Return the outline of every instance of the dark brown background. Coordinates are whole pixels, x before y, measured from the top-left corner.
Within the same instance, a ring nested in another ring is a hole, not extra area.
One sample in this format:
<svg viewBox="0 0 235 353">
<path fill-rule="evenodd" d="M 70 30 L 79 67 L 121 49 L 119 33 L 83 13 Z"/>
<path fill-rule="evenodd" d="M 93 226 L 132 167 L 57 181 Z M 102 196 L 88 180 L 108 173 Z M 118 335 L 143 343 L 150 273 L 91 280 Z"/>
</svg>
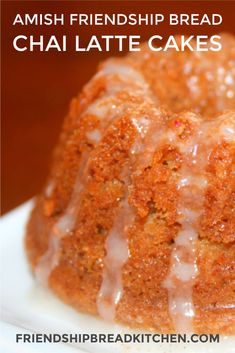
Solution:
<svg viewBox="0 0 235 353">
<path fill-rule="evenodd" d="M 103 52 L 77 53 L 73 52 L 61 53 L 56 52 L 42 53 L 38 52 L 30 53 L 16 52 L 12 46 L 12 39 L 19 34 L 59 34 L 80 35 L 84 41 L 93 34 L 140 34 L 143 40 L 154 34 L 168 35 L 176 33 L 205 34 L 211 34 L 220 31 L 226 31 L 235 32 L 234 20 L 235 6 L 235 1 L 124 1 L 93 2 L 73 1 L 2 1 L 2 8 L 2 196 L 2 213 L 6 212 L 28 199 L 40 191 L 44 182 L 49 168 L 51 151 L 57 140 L 61 125 L 68 108 L 69 100 L 78 93 L 83 85 L 94 73 L 98 62 L 110 55 L 118 54 L 115 48 L 111 54 Z M 131 26 L 115 28 L 69 27 L 31 27 L 11 26 L 16 14 L 35 13 L 87 12 L 108 13 L 116 12 L 126 13 L 130 12 L 157 13 L 181 12 L 186 13 L 221 13 L 223 17 L 223 25 L 216 28 L 204 26 L 170 28 L 165 24 L 158 28 L 143 26 L 139 28 Z"/>
</svg>

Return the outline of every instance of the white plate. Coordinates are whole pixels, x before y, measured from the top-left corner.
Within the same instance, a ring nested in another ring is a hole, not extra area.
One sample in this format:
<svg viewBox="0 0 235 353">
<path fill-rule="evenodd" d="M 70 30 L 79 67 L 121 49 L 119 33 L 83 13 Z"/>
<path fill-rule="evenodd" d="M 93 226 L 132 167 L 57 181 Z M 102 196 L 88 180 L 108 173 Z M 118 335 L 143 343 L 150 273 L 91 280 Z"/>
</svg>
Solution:
<svg viewBox="0 0 235 353">
<path fill-rule="evenodd" d="M 92 316 L 81 314 L 59 301 L 53 294 L 37 285 L 31 275 L 26 261 L 23 246 L 23 238 L 25 225 L 33 202 L 31 200 L 8 214 L 2 218 L 0 228 L 1 236 L 0 240 L 1 250 L 1 313 L 2 352 L 7 353 L 24 352 L 22 353 L 41 352 L 51 352 L 55 351 L 59 353 L 81 352 L 100 353 L 179 353 L 205 353 L 235 353 L 235 337 L 220 337 L 220 343 L 202 344 L 203 343 L 175 344 L 137 343 L 133 344 L 125 343 L 84 343 L 71 344 L 53 343 L 42 343 L 38 344 L 32 343 L 16 343 L 15 338 L 17 333 L 60 333 L 74 333 L 115 333 L 113 334 L 137 333 L 137 331 L 127 329 L 118 325 L 112 325 Z"/>
</svg>

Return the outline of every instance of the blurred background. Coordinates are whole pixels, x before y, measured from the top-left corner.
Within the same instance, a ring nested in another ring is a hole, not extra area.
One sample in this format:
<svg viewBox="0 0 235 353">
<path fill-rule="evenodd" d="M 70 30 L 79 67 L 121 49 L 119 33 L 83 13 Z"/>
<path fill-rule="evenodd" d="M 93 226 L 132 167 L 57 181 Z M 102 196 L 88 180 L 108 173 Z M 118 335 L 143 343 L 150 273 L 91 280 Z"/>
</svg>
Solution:
<svg viewBox="0 0 235 353">
<path fill-rule="evenodd" d="M 69 103 L 72 97 L 76 96 L 83 86 L 93 75 L 99 62 L 111 55 L 120 55 L 115 47 L 110 53 L 101 52 L 58 52 L 54 51 L 44 52 L 18 52 L 13 49 L 12 42 L 15 35 L 39 35 L 66 34 L 72 37 L 77 34 L 86 42 L 91 35 L 114 34 L 138 34 L 145 40 L 156 33 L 165 36 L 176 33 L 191 34 L 213 34 L 219 31 L 227 31 L 235 33 L 234 19 L 235 7 L 235 1 L 91 1 L 5 1 L 1 3 L 2 11 L 2 41 L 1 45 L 2 59 L 2 134 L 1 143 L 2 147 L 1 212 L 5 213 L 40 192 L 45 181 L 49 169 L 52 150 L 58 138 L 63 119 L 68 110 Z M 63 13 L 69 13 L 170 13 L 220 13 L 223 17 L 223 24 L 216 28 L 206 25 L 202 27 L 198 26 L 191 27 L 185 26 L 171 28 L 166 24 L 159 27 L 145 26 L 96 27 L 44 26 L 13 26 L 12 24 L 17 13 L 23 14 L 44 13 Z"/>
</svg>

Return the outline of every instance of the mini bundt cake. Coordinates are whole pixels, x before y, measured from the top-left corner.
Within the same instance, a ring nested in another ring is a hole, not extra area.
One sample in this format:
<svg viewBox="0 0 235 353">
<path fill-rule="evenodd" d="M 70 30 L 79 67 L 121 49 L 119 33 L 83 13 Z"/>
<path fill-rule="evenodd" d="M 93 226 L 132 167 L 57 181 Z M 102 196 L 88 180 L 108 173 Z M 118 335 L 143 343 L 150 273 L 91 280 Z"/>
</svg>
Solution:
<svg viewBox="0 0 235 353">
<path fill-rule="evenodd" d="M 81 311 L 93 314 L 134 327 L 162 332 L 212 332 L 235 335 L 235 101 L 235 38 L 225 34 L 221 36 L 223 48 L 221 52 L 170 51 L 159 53 L 151 52 L 144 44 L 141 51 L 116 59 L 110 59 L 101 64 L 97 73 L 85 87 L 77 99 L 73 100 L 61 134 L 59 143 L 54 153 L 53 164 L 46 188 L 38 197 L 27 228 L 26 249 L 30 264 L 38 280 L 47 285 L 64 301 Z"/>
</svg>

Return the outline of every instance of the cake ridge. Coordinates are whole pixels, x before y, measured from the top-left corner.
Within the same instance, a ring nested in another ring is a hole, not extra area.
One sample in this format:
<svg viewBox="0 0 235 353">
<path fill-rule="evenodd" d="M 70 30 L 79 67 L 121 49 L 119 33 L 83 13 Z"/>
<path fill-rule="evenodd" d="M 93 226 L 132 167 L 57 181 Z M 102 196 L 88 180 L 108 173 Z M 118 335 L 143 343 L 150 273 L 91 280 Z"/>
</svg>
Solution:
<svg viewBox="0 0 235 353">
<path fill-rule="evenodd" d="M 128 187 L 131 188 L 131 174 L 144 167 L 143 163 L 146 164 L 146 159 L 142 159 L 143 154 L 146 154 L 146 150 L 149 155 L 147 159 L 147 162 L 151 160 L 155 150 L 155 146 L 151 142 L 151 136 L 155 133 L 159 136 L 160 126 L 158 119 L 158 114 L 160 117 L 160 111 L 156 109 L 154 104 L 152 108 L 149 108 L 153 115 L 146 114 L 146 116 L 142 116 L 141 110 L 144 110 L 144 106 L 146 103 L 143 104 L 134 108 L 134 113 L 130 112 L 130 121 L 136 129 L 137 135 L 129 151 L 129 168 L 124 166 L 123 173 L 123 180 L 127 189 L 124 198 L 119 204 L 117 213 L 114 220 L 113 225 L 106 238 L 106 255 L 104 259 L 103 279 L 97 297 L 97 304 L 98 312 L 102 317 L 111 321 L 115 320 L 115 308 L 121 299 L 123 294 L 122 277 L 122 270 L 129 256 L 129 252 L 128 245 L 126 240 L 128 231 L 133 225 L 135 220 L 135 214 L 131 206 L 128 201 Z M 115 265 L 113 265 L 113 260 L 116 256 L 118 250 L 122 252 L 124 246 L 124 257 L 121 253 L 119 261 L 115 261 Z M 116 283 L 112 280 L 116 278 Z M 146 138 L 148 141 L 146 144 Z"/>
<path fill-rule="evenodd" d="M 117 76 L 115 79 L 119 78 L 119 85 L 115 85 L 103 96 L 102 96 L 95 101 L 92 107 L 90 105 L 82 114 L 82 116 L 93 114 L 100 119 L 100 129 L 103 133 L 112 121 L 120 116 L 122 112 L 117 110 L 115 102 L 118 98 L 118 94 L 128 91 L 128 82 L 132 91 L 137 91 L 137 95 L 148 93 L 148 85 L 139 73 L 127 65 L 117 65 L 117 60 L 111 59 L 102 65 L 101 69 L 88 84 L 86 90 L 97 79 L 101 77 Z M 87 178 L 89 157 L 89 152 L 83 152 L 80 164 L 75 188 L 72 194 L 71 199 L 63 215 L 52 228 L 51 232 L 49 235 L 49 243 L 47 251 L 43 254 L 38 263 L 35 272 L 37 278 L 42 284 L 47 284 L 51 271 L 58 265 L 59 257 L 60 239 L 72 232 L 75 225 L 76 217 L 79 207 L 81 193 Z M 102 135 L 96 133 L 100 130 L 95 129 L 95 134 L 88 133 L 86 134 L 93 144 L 97 145 L 100 141 Z M 46 194 L 51 187 L 50 183 L 45 190 Z M 113 114 L 109 114 L 113 106 Z M 110 83 L 106 86 L 110 88 Z M 102 104 L 105 108 L 101 108 Z M 85 182 L 81 180 L 85 178 Z"/>
</svg>

